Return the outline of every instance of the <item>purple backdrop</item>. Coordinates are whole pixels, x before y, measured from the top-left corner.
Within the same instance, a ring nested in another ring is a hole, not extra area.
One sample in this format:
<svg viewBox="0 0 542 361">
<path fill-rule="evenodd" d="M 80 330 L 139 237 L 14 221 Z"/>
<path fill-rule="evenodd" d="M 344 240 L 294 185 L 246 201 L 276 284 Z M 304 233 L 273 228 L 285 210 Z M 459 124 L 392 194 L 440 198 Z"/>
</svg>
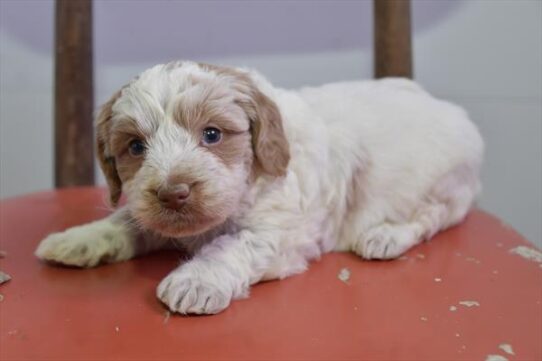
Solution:
<svg viewBox="0 0 542 361">
<path fill-rule="evenodd" d="M 97 64 L 159 62 L 171 59 L 195 59 L 206 57 L 236 56 L 262 54 L 303 53 L 349 49 L 358 49 L 370 47 L 372 42 L 372 1 L 230 1 L 98 0 L 94 3 L 95 19 L 95 59 Z M 38 52 L 50 54 L 52 47 L 54 2 L 50 0 L 1 0 L 0 5 L 0 28 Z M 462 1 L 413 1 L 414 31 L 418 32 L 437 23 L 458 8 Z"/>
</svg>

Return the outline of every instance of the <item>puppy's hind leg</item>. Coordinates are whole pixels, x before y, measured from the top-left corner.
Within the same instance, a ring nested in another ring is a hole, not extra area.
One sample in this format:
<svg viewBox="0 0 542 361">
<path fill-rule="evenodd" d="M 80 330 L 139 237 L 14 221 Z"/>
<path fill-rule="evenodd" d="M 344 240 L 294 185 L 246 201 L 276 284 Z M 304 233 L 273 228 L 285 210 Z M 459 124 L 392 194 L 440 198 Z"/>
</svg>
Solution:
<svg viewBox="0 0 542 361">
<path fill-rule="evenodd" d="M 367 259 L 391 259 L 397 257 L 419 243 L 432 237 L 439 231 L 454 225 L 462 221 L 468 212 L 480 187 L 476 173 L 469 167 L 463 166 L 455 169 L 439 180 L 423 199 L 410 217 L 405 221 L 389 221 L 388 219 L 360 231 L 356 240 L 352 246 L 352 250 L 359 255 Z"/>
<path fill-rule="evenodd" d="M 446 216 L 447 210 L 445 205 L 436 203 L 425 207 L 413 217 L 412 221 L 403 223 L 387 222 L 382 223 L 369 228 L 361 234 L 353 246 L 353 251 L 364 258 L 369 259 L 392 259 L 399 256 L 425 239 L 429 238 L 440 229 L 443 220 Z"/>
</svg>

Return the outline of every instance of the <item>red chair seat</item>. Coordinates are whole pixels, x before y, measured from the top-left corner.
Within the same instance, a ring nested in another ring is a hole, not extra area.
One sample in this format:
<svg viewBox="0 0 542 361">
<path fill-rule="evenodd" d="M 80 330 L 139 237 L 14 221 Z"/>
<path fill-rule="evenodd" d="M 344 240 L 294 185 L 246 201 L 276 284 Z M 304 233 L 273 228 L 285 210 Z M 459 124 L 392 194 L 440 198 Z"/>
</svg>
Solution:
<svg viewBox="0 0 542 361">
<path fill-rule="evenodd" d="M 104 205 L 105 191 L 95 187 L 46 192 L 5 200 L 0 204 L 0 249 L 6 251 L 6 257 L 0 260 L 0 269 L 12 276 L 12 280 L 0 286 L 4 299 L 0 303 L 0 360 L 99 360 L 103 359 L 146 360 L 206 360 L 217 359 L 246 360 L 269 359 L 354 360 L 485 360 L 487 356 L 500 354 L 512 360 L 540 360 L 542 356 L 542 269 L 540 264 L 509 252 L 514 247 L 521 245 L 533 247 L 517 233 L 489 214 L 478 210 L 473 211 L 464 223 L 440 234 L 431 241 L 414 248 L 401 259 L 386 262 L 364 261 L 352 254 L 328 254 L 312 264 L 306 273 L 280 281 L 266 282 L 253 287 L 250 298 L 234 302 L 225 312 L 214 316 L 186 317 L 168 314 L 155 297 L 155 289 L 160 280 L 179 263 L 178 254 L 161 252 L 123 263 L 83 270 L 45 265 L 33 256 L 37 243 L 49 233 L 102 217 L 109 212 Z M 346 283 L 337 278 L 341 268 L 348 268 L 352 274 Z M 498 347 L 502 344 L 511 344 L 515 355 L 508 355 Z M 479 306 L 466 307 L 461 301 L 477 301 Z"/>
</svg>

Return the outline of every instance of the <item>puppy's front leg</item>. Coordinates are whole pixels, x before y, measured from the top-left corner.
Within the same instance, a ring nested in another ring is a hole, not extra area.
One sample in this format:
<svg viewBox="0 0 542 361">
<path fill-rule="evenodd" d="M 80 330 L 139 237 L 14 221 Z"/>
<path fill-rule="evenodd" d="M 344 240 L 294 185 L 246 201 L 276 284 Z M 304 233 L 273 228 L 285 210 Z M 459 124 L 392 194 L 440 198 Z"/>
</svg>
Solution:
<svg viewBox="0 0 542 361">
<path fill-rule="evenodd" d="M 247 231 L 242 231 L 234 235 L 224 235 L 215 239 L 196 253 L 193 258 L 180 266 L 169 274 L 160 284 L 157 289 L 157 296 L 163 302 L 174 312 L 200 314 L 215 314 L 225 309 L 233 299 L 248 297 L 249 286 L 261 280 L 277 253 L 276 240 L 272 237 L 267 237 Z"/>
<path fill-rule="evenodd" d="M 122 261 L 132 258 L 137 255 L 159 248 L 166 241 L 145 237 L 133 223 L 133 221 L 126 208 L 122 208 L 106 218 L 83 225 L 71 228 L 63 232 L 53 233 L 40 242 L 35 254 L 39 258 L 47 261 L 60 263 L 65 265 L 81 267 L 93 267 L 102 263 L 110 263 Z"/>
</svg>

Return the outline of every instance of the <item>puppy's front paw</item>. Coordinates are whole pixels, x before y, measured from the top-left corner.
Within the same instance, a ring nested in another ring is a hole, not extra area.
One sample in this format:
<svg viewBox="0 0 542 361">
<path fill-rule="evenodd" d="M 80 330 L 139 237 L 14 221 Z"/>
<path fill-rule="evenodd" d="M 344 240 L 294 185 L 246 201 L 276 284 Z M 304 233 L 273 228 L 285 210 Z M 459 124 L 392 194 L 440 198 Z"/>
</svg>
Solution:
<svg viewBox="0 0 542 361">
<path fill-rule="evenodd" d="M 407 224 L 383 224 L 369 230 L 365 235 L 363 240 L 360 241 L 355 249 L 356 253 L 367 259 L 392 259 L 399 256 L 418 243 L 414 226 Z"/>
<path fill-rule="evenodd" d="M 220 312 L 230 305 L 232 294 L 224 283 L 218 284 L 217 280 L 207 279 L 201 274 L 190 269 L 181 269 L 173 271 L 161 282 L 157 289 L 157 295 L 160 300 L 169 307 L 170 311 L 186 314 L 215 314 Z"/>
<path fill-rule="evenodd" d="M 60 263 L 66 265 L 80 267 L 93 267 L 100 263 L 116 261 L 129 258 L 133 255 L 134 250 L 130 246 L 127 237 L 121 226 L 114 225 L 107 221 L 98 221 L 87 225 L 74 227 L 63 232 L 51 234 L 40 242 L 35 254 L 39 258 L 46 261 Z"/>
</svg>

